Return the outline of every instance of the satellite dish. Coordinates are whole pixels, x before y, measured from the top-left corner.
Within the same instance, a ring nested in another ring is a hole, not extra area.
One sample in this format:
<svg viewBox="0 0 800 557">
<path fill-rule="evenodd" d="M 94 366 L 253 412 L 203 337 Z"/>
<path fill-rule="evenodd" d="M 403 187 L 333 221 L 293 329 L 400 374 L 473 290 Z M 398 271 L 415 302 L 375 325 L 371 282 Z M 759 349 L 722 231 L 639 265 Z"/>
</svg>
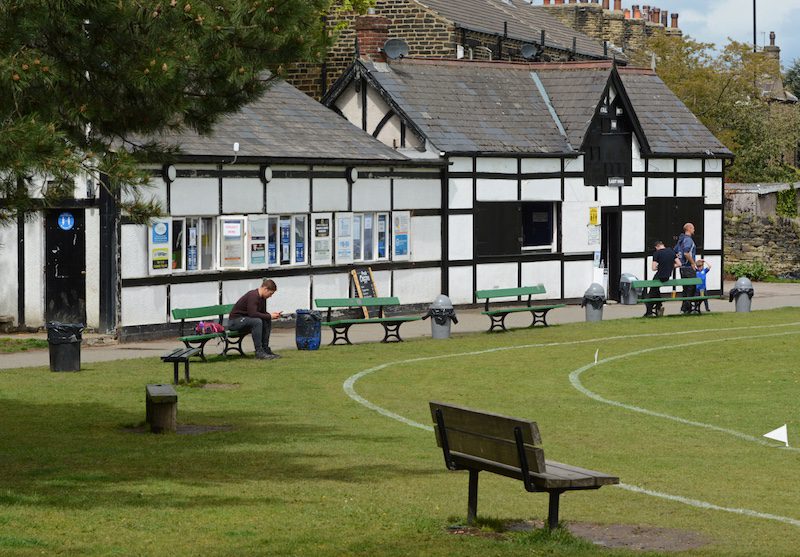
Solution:
<svg viewBox="0 0 800 557">
<path fill-rule="evenodd" d="M 520 51 L 523 58 L 530 60 L 536 57 L 539 53 L 539 48 L 531 44 L 523 44 Z"/>
<path fill-rule="evenodd" d="M 409 52 L 409 46 L 403 39 L 390 39 L 385 42 L 382 50 L 388 58 L 393 60 L 408 56 Z"/>
</svg>

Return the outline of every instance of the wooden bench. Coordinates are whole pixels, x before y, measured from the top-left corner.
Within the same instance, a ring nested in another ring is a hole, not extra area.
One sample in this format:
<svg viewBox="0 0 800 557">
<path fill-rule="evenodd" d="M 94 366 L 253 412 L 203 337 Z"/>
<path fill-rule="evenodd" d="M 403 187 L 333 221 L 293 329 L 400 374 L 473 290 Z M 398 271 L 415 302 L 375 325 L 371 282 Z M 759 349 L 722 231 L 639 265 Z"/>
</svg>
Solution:
<svg viewBox="0 0 800 557">
<path fill-rule="evenodd" d="M 481 314 L 488 315 L 491 321 L 489 332 L 499 327 L 506 332 L 505 319 L 510 313 L 525 312 L 531 312 L 533 319 L 531 327 L 539 323 L 548 326 L 545 315 L 552 309 L 565 307 L 565 304 L 542 305 L 532 306 L 531 295 L 546 294 L 545 287 L 541 284 L 525 287 L 482 290 L 476 291 L 476 299 L 480 300 L 485 299 L 485 309 Z M 527 296 L 527 305 L 520 307 L 503 307 L 496 309 L 490 309 L 490 301 L 495 298 L 514 297 L 520 297 Z"/>
<path fill-rule="evenodd" d="M 248 333 L 226 330 L 220 333 L 196 334 L 185 334 L 186 319 L 200 319 L 210 317 L 218 317 L 220 324 L 233 307 L 233 303 L 220 305 L 191 308 L 176 308 L 172 310 L 172 318 L 181 320 L 179 341 L 183 342 L 187 349 L 196 347 L 200 349 L 198 354 L 202 360 L 206 361 L 204 347 L 209 340 L 219 339 L 224 342 L 223 355 L 227 355 L 228 351 L 236 350 L 243 356 L 245 355 L 240 345 Z"/>
<path fill-rule="evenodd" d="M 690 306 L 689 314 L 695 313 L 699 315 L 701 303 L 706 300 L 723 298 L 720 296 L 695 296 L 687 297 L 675 296 L 676 291 L 673 291 L 673 296 L 667 297 L 651 298 L 647 297 L 638 299 L 636 304 L 655 304 L 645 313 L 644 317 L 658 317 L 663 315 L 663 308 L 662 303 L 667 302 L 689 302 Z M 672 279 L 665 281 L 661 281 L 657 279 L 647 280 L 637 280 L 631 281 L 631 288 L 640 289 L 649 289 L 655 287 L 672 287 L 699 286 L 703 281 L 699 278 L 688 278 Z M 643 296 L 647 296 L 647 292 L 643 292 Z"/>
<path fill-rule="evenodd" d="M 184 373 L 186 382 L 189 383 L 190 381 L 189 358 L 200 353 L 201 350 L 198 346 L 193 348 L 178 348 L 160 357 L 164 363 L 174 363 L 174 384 L 178 385 L 179 379 L 179 363 L 184 363 Z"/>
<path fill-rule="evenodd" d="M 469 524 L 474 523 L 477 515 L 478 481 L 479 472 L 485 471 L 521 480 L 527 492 L 547 492 L 549 496 L 548 528 L 553 529 L 558 526 L 559 498 L 564 491 L 597 489 L 605 485 L 618 484 L 619 478 L 600 472 L 585 469 L 545 459 L 537 424 L 528 420 L 509 417 L 438 402 L 429 402 L 437 444 L 442 449 L 446 467 L 450 470 L 469 470 L 469 482 L 467 520 Z"/>
<path fill-rule="evenodd" d="M 365 324 L 379 324 L 383 326 L 385 333 L 381 342 L 402 341 L 398 331 L 403 323 L 421 320 L 422 316 L 396 316 L 386 317 L 385 312 L 385 306 L 396 306 L 401 305 L 397 297 L 369 297 L 365 298 L 345 298 L 315 299 L 316 308 L 327 309 L 326 319 L 320 324 L 331 327 L 334 337 L 330 345 L 334 345 L 341 340 L 348 344 L 352 344 L 349 338 L 349 330 L 351 326 Z M 349 308 L 378 308 L 378 317 L 360 318 L 352 318 L 344 317 L 337 319 L 332 318 L 332 309 L 347 309 Z"/>
</svg>

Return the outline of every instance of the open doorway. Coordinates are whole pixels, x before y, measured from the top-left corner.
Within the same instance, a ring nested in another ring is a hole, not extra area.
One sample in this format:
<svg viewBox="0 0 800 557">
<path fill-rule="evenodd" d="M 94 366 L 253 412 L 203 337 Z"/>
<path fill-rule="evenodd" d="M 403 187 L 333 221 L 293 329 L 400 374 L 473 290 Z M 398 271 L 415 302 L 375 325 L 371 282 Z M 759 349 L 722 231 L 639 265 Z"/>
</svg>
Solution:
<svg viewBox="0 0 800 557">
<path fill-rule="evenodd" d="M 617 208 L 602 208 L 601 217 L 601 260 L 608 270 L 608 287 L 607 298 L 612 299 L 619 300 L 619 283 L 621 271 L 621 214 Z"/>
</svg>

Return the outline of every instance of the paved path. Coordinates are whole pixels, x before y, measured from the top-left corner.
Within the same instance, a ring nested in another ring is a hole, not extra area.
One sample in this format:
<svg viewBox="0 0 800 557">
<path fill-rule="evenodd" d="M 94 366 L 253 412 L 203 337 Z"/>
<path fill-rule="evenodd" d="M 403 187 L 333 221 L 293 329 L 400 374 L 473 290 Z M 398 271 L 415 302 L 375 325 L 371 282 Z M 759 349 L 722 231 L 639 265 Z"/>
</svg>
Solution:
<svg viewBox="0 0 800 557">
<path fill-rule="evenodd" d="M 81 352 L 81 360 L 85 362 L 96 362 L 158 356 L 181 345 L 174 339 L 120 344 L 102 335 L 86 334 Z M 755 283 L 755 295 L 752 302 L 752 310 L 772 309 L 785 306 L 800 307 L 800 284 Z M 9 354 L 0 354 L 0 369 L 10 369 L 24 367 L 49 366 L 49 354 L 47 349 Z M 488 330 L 489 318 L 480 314 L 480 309 L 458 310 L 459 323 L 453 327 L 453 334 L 483 331 Z M 555 324 L 585 321 L 585 310 L 576 304 L 548 313 L 548 323 Z M 292 327 L 274 329 L 270 345 L 276 351 L 295 350 L 295 333 Z M 605 307 L 603 316 L 605 320 L 641 316 L 644 311 L 642 306 L 629 306 L 612 303 Z M 382 338 L 384 329 L 376 325 L 352 327 L 350 337 L 355 342 L 375 342 Z M 401 329 L 403 338 L 430 336 L 430 321 L 404 323 Z M 510 326 L 527 326 L 530 322 L 530 316 L 526 313 L 509 316 L 506 323 Z M 734 311 L 734 305 L 726 300 L 712 300 L 710 304 L 712 311 Z M 13 338 L 47 338 L 45 333 L 9 335 Z M 667 314 L 678 312 L 679 304 L 667 304 Z M 333 337 L 326 327 L 323 333 L 323 343 L 328 343 Z M 252 343 L 247 339 L 244 344 L 246 352 L 252 349 Z M 733 288 L 733 283 L 725 283 L 725 292 Z M 209 344 L 209 353 L 213 353 L 214 346 Z"/>
</svg>

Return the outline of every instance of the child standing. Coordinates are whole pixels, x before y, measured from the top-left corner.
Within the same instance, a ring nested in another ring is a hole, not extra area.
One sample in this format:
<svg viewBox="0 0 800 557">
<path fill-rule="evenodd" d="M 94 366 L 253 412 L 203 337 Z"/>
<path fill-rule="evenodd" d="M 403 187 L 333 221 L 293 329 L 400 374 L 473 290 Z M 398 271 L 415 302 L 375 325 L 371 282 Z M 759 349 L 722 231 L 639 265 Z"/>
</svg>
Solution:
<svg viewBox="0 0 800 557">
<path fill-rule="evenodd" d="M 706 262 L 702 259 L 697 259 L 696 264 L 697 268 L 696 273 L 697 278 L 700 278 L 702 282 L 701 283 L 698 288 L 701 296 L 706 296 L 706 277 L 711 268 L 711 264 Z M 709 304 L 708 300 L 703 300 L 707 312 L 710 312 Z"/>
</svg>

